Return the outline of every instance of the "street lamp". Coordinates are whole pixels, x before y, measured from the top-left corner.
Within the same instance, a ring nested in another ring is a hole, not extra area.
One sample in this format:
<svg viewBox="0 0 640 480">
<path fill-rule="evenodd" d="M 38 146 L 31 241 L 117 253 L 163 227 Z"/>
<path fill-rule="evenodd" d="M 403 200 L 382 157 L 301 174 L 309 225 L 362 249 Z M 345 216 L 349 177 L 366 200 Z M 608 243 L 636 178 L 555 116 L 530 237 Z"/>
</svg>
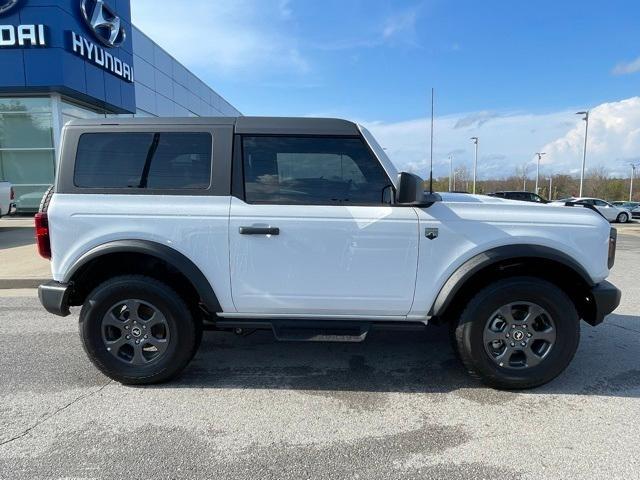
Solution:
<svg viewBox="0 0 640 480">
<path fill-rule="evenodd" d="M 636 168 L 638 165 L 632 163 L 631 166 L 632 170 L 630 182 L 630 189 L 629 198 L 629 202 L 632 202 L 633 192 L 633 185 L 635 176 L 635 172 Z"/>
<path fill-rule="evenodd" d="M 449 191 L 450 193 L 453 189 L 453 162 L 452 155 L 449 155 L 450 170 L 449 181 Z"/>
<path fill-rule="evenodd" d="M 583 159 L 581 172 L 580 183 L 579 197 L 582 197 L 583 193 L 583 188 L 585 169 L 586 162 L 587 144 L 588 133 L 589 117 L 589 111 L 584 111 L 576 112 L 576 115 L 584 115 L 583 119 L 585 122 L 585 135 L 584 142 Z"/>
<path fill-rule="evenodd" d="M 523 191 L 527 191 L 526 190 L 527 172 L 528 166 L 526 163 L 523 167 Z"/>
<path fill-rule="evenodd" d="M 479 141 L 478 137 L 471 137 L 471 140 L 474 142 L 475 146 L 475 157 L 474 161 L 473 180 L 473 194 L 477 193 L 476 192 L 477 167 L 478 155 L 478 141 Z"/>
<path fill-rule="evenodd" d="M 538 156 L 537 161 L 536 180 L 535 189 L 535 193 L 539 195 L 539 175 L 540 163 L 542 156 L 546 155 L 546 153 L 544 152 L 539 152 L 535 154 Z"/>
</svg>

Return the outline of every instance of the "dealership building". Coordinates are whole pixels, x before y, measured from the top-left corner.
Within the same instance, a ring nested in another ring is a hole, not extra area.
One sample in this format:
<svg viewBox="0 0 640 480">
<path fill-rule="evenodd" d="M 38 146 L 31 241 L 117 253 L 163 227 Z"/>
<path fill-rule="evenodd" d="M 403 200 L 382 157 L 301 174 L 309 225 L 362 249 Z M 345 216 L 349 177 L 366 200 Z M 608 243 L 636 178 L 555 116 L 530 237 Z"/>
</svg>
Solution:
<svg viewBox="0 0 640 480">
<path fill-rule="evenodd" d="M 62 126 L 71 119 L 129 116 L 236 116 L 241 114 L 229 103 L 132 24 L 129 0 L 0 0 L 0 180 L 10 181 L 14 186 L 18 211 L 27 212 L 36 210 L 43 193 L 53 181 Z"/>
</svg>

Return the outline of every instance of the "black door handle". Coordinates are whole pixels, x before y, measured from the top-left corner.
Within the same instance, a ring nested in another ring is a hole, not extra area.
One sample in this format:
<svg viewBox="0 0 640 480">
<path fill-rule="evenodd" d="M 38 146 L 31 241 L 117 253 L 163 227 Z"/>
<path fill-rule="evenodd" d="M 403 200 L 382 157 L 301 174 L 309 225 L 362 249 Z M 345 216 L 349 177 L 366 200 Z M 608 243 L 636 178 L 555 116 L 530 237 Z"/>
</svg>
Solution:
<svg viewBox="0 0 640 480">
<path fill-rule="evenodd" d="M 258 227 L 240 226 L 239 229 L 239 233 L 243 235 L 279 235 L 280 229 L 276 227 Z"/>
</svg>

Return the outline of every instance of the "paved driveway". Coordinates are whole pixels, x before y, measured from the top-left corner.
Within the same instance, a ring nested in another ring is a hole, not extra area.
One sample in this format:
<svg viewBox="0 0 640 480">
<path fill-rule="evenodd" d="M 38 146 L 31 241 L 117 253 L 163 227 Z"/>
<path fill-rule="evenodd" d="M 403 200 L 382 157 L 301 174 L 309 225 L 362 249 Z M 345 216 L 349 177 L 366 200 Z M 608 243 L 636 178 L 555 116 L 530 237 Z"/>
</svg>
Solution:
<svg viewBox="0 0 640 480">
<path fill-rule="evenodd" d="M 612 278 L 624 291 L 623 305 L 600 328 L 584 326 L 581 346 L 569 370 L 548 386 L 520 394 L 489 390 L 469 379 L 452 355 L 444 329 L 433 328 L 421 333 L 376 332 L 363 344 L 308 344 L 276 343 L 270 334 L 260 333 L 244 338 L 223 334 L 207 334 L 199 353 L 180 381 L 156 388 L 132 388 L 113 383 L 96 371 L 84 357 L 77 335 L 77 316 L 61 319 L 44 314 L 31 291 L 3 291 L 0 303 L 0 478 L 227 478 L 231 479 L 376 478 L 531 478 L 640 478 L 639 440 L 640 436 L 640 285 L 637 280 L 640 263 L 640 235 L 621 235 L 617 263 Z"/>
</svg>

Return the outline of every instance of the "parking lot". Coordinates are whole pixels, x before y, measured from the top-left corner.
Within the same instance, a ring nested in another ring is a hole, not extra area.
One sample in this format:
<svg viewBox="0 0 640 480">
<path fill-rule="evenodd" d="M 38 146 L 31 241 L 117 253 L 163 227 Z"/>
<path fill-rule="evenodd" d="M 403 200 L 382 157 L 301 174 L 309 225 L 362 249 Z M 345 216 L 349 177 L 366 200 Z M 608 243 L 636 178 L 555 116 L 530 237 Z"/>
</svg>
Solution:
<svg viewBox="0 0 640 480">
<path fill-rule="evenodd" d="M 640 478 L 640 460 L 637 454 L 640 421 L 640 285 L 637 280 L 640 267 L 640 228 L 621 225 L 617 261 L 610 279 L 623 290 L 622 306 L 599 327 L 582 326 L 582 343 L 570 368 L 550 385 L 527 392 L 501 392 L 485 388 L 469 378 L 451 353 L 445 328 L 431 328 L 421 333 L 375 332 L 362 344 L 277 343 L 269 333 L 259 332 L 247 337 L 207 332 L 198 355 L 179 381 L 151 388 L 124 387 L 99 374 L 85 357 L 77 333 L 77 311 L 65 320 L 46 314 L 37 301 L 34 290 L 0 290 L 0 478 L 232 478 L 237 479 L 376 478 Z"/>
</svg>

